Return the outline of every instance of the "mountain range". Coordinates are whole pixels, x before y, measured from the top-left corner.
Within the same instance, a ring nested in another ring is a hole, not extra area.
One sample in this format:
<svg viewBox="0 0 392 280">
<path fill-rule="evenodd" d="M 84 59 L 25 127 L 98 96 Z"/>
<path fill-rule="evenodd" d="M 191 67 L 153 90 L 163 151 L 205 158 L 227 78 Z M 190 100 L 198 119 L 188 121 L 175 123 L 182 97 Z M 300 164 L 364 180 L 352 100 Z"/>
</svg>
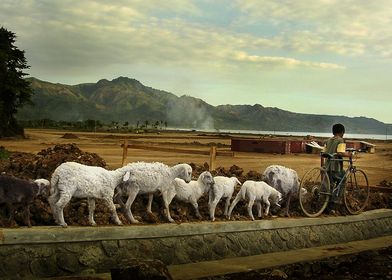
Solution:
<svg viewBox="0 0 392 280">
<path fill-rule="evenodd" d="M 105 123 L 115 122 L 143 123 L 147 120 L 151 123 L 158 121 L 167 123 L 169 127 L 204 129 L 213 129 L 282 131 L 330 132 L 332 124 L 339 122 L 345 125 L 349 133 L 385 134 L 387 124 L 371 118 L 308 114 L 296 113 L 270 107 L 264 107 L 258 104 L 252 105 L 225 105 L 213 106 L 200 99 L 185 95 L 179 97 L 171 93 L 146 86 L 134 79 L 123 77 L 119 77 L 111 81 L 104 79 L 100 80 L 96 83 L 86 83 L 75 85 L 69 85 L 47 82 L 34 78 L 28 78 L 34 93 L 32 99 L 34 106 L 27 105 L 19 110 L 17 117 L 21 120 L 27 120 L 50 119 L 58 121 L 83 121 L 89 119 L 99 120 Z"/>
</svg>

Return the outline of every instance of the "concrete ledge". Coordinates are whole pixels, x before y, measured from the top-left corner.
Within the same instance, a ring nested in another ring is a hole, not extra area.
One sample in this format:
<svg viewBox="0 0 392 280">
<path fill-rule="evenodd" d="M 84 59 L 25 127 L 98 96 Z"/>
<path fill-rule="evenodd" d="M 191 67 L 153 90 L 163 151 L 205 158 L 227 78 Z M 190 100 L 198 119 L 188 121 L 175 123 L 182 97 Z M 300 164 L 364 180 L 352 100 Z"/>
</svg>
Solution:
<svg viewBox="0 0 392 280">
<path fill-rule="evenodd" d="M 247 232 L 252 231 L 284 229 L 315 226 L 353 223 L 379 219 L 392 218 L 392 209 L 378 209 L 365 212 L 358 215 L 330 217 L 310 218 L 278 218 L 266 220 L 246 221 L 210 222 L 206 221 L 195 223 L 172 224 L 146 225 L 114 226 L 82 227 L 70 227 L 64 228 L 56 226 L 45 227 L 19 228 L 0 228 L 0 245 L 23 244 L 35 244 L 73 242 L 81 242 L 111 240 L 142 239 L 174 237 L 213 234 Z"/>
<path fill-rule="evenodd" d="M 250 221 L 210 222 L 175 224 L 116 226 L 94 227 L 74 227 L 64 228 L 58 227 L 8 228 L 0 229 L 0 279 L 14 278 L 39 278 L 72 275 L 86 273 L 104 273 L 115 267 L 125 259 L 159 259 L 167 265 L 183 265 L 193 263 L 252 256 L 310 248 L 388 236 L 392 236 L 392 209 L 379 209 L 352 216 L 309 218 L 278 218 L 266 220 Z"/>
</svg>

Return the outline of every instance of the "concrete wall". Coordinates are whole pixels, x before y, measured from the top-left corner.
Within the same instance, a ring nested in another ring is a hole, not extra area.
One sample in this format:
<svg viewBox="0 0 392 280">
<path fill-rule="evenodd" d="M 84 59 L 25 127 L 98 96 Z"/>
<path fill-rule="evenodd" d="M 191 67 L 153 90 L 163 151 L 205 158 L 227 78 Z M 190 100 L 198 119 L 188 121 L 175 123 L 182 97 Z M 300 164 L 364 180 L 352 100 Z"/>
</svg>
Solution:
<svg viewBox="0 0 392 280">
<path fill-rule="evenodd" d="M 312 218 L 282 218 L 255 221 L 209 222 L 178 224 L 140 225 L 117 227 L 70 227 L 65 229 L 58 227 L 43 227 L 8 229 L 0 229 L 0 279 L 16 277 L 29 277 L 34 278 L 97 272 L 106 272 L 124 259 L 159 259 L 168 265 L 219 259 L 231 257 L 245 256 L 325 245 L 372 238 L 392 234 L 392 210 L 381 209 L 371 211 L 355 216 Z"/>
</svg>

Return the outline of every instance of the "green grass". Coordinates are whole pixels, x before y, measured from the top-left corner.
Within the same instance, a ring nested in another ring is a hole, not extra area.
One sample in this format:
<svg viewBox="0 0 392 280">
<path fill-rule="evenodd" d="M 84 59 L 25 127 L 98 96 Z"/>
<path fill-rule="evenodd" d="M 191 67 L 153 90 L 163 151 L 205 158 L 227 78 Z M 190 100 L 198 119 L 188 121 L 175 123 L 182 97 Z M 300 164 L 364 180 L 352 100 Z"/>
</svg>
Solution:
<svg viewBox="0 0 392 280">
<path fill-rule="evenodd" d="M 0 160 L 4 160 L 9 158 L 9 153 L 4 147 L 0 147 Z"/>
</svg>

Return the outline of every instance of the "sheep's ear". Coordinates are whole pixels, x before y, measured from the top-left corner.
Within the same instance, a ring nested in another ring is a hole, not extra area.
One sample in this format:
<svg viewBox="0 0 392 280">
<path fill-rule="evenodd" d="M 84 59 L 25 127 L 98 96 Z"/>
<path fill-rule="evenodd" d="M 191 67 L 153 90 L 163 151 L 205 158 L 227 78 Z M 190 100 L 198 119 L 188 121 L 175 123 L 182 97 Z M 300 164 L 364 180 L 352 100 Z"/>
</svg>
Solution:
<svg viewBox="0 0 392 280">
<path fill-rule="evenodd" d="M 123 182 L 128 181 L 130 177 L 130 171 L 127 171 L 124 176 L 123 178 Z"/>
</svg>

